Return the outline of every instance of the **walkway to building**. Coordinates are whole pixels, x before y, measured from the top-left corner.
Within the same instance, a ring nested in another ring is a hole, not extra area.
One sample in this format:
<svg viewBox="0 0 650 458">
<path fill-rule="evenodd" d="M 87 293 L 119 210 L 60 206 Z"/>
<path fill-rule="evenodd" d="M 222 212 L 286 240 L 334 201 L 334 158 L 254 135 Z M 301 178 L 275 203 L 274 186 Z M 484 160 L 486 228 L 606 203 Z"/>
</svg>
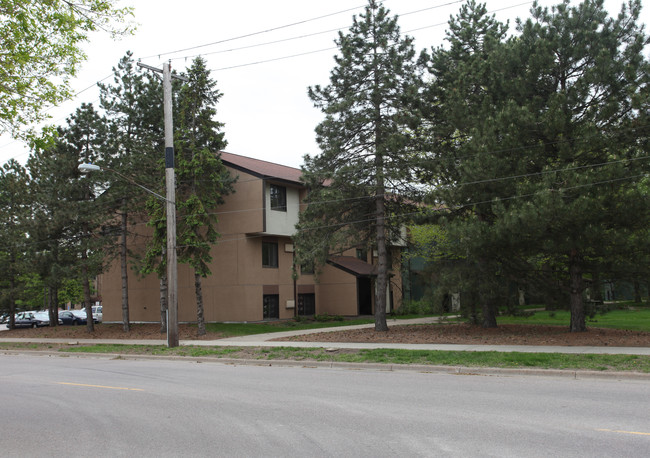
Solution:
<svg viewBox="0 0 650 458">
<path fill-rule="evenodd" d="M 449 344 L 416 344 L 382 343 L 319 342 L 309 342 L 279 341 L 275 340 L 298 335 L 304 335 L 338 330 L 337 327 L 301 330 L 244 336 L 213 340 L 181 340 L 179 345 L 190 346 L 227 346 L 250 347 L 281 347 L 351 349 L 397 349 L 420 350 L 463 351 L 487 351 L 537 353 L 598 354 L 650 355 L 650 347 L 608 347 L 586 346 L 539 346 L 517 345 L 471 345 Z M 91 344 L 119 344 L 166 345 L 166 340 L 126 340 L 113 339 L 109 340 L 95 339 L 78 339 L 73 342 L 80 345 Z M 4 338 L 0 337 L 0 342 L 25 342 L 29 341 L 37 343 L 70 343 L 70 339 L 44 339 Z M 437 316 L 405 320 L 391 320 L 392 324 L 422 324 L 438 321 Z M 345 326 L 345 329 L 357 329 L 374 327 L 374 323 L 361 325 Z"/>
</svg>

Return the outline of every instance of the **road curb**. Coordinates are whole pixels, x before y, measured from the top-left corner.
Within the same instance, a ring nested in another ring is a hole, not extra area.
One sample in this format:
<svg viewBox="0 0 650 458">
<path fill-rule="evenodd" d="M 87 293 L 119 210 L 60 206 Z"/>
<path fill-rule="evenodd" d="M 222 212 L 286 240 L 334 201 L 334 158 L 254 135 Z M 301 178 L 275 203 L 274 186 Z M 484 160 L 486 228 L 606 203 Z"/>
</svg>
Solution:
<svg viewBox="0 0 650 458">
<path fill-rule="evenodd" d="M 89 358 L 115 360 L 157 360 L 184 361 L 198 363 L 213 363 L 236 366 L 257 366 L 311 368 L 316 369 L 320 368 L 344 370 L 398 372 L 441 373 L 452 375 L 475 376 L 536 376 L 579 379 L 640 380 L 650 380 L 650 373 L 632 372 L 609 372 L 582 370 L 574 370 L 526 368 L 503 368 L 456 366 L 424 365 L 419 364 L 407 365 L 375 363 L 356 363 L 329 361 L 270 360 L 239 359 L 225 358 L 160 355 L 147 355 L 81 352 L 68 353 L 34 350 L 1 350 L 0 354 L 7 355 L 25 355 L 67 358 Z"/>
</svg>

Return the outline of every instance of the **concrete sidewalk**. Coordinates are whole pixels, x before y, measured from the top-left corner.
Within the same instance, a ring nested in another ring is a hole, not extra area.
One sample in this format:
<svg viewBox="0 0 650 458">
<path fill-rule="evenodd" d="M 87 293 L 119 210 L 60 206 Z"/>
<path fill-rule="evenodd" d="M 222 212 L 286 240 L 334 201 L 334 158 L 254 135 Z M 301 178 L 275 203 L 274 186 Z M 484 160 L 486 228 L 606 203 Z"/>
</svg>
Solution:
<svg viewBox="0 0 650 458">
<path fill-rule="evenodd" d="M 307 348 L 358 349 L 396 349 L 419 350 L 464 351 L 486 351 L 534 353 L 597 354 L 650 355 L 650 347 L 605 347 L 583 346 L 538 346 L 516 345 L 471 345 L 449 344 L 411 344 L 387 343 L 312 342 L 275 341 L 293 336 L 335 331 L 343 329 L 358 329 L 375 327 L 372 324 L 301 330 L 244 336 L 213 340 L 180 340 L 180 346 L 227 346 L 250 347 L 284 347 Z M 167 340 L 75 339 L 44 339 L 0 338 L 0 342 L 21 342 L 75 344 L 83 345 L 94 344 L 125 344 L 148 345 L 167 345 Z M 389 320 L 389 324 L 394 325 L 421 324 L 437 322 L 439 317 L 422 318 L 403 320 Z"/>
</svg>

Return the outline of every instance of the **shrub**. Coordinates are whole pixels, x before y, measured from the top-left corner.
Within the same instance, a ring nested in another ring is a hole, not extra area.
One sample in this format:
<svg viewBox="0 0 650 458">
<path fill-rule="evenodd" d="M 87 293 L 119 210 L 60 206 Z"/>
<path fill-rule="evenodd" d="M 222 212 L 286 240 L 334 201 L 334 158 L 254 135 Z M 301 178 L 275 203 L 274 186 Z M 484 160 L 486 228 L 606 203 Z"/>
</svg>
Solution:
<svg viewBox="0 0 650 458">
<path fill-rule="evenodd" d="M 342 316 L 338 315 L 330 315 L 326 313 L 325 314 L 317 315 L 314 316 L 314 320 L 318 322 L 326 322 L 339 321 L 343 321 L 344 319 Z"/>
</svg>

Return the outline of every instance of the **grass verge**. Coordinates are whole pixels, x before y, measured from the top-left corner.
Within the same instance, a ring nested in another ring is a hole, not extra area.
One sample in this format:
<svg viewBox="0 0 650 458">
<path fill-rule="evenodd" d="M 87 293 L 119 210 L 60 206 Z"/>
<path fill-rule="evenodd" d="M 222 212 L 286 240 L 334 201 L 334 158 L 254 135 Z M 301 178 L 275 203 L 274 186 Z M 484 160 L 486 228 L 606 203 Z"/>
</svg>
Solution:
<svg viewBox="0 0 650 458">
<path fill-rule="evenodd" d="M 612 310 L 602 314 L 598 314 L 594 317 L 586 320 L 587 327 L 596 327 L 625 329 L 629 330 L 650 332 L 650 308 L 640 308 L 635 310 L 625 309 Z M 570 320 L 570 312 L 566 311 L 536 311 L 533 315 L 526 317 L 501 316 L 497 318 L 498 324 L 523 324 L 546 325 L 569 326 Z"/>
<path fill-rule="evenodd" d="M 100 344 L 85 346 L 74 346 L 63 344 L 44 344 L 0 343 L 0 350 L 45 350 L 69 353 L 89 353 L 174 356 L 187 357 L 201 357 L 241 359 L 251 359 L 263 361 L 281 360 L 342 362 L 361 363 L 410 364 L 449 366 L 511 368 L 529 368 L 602 371 L 632 371 L 650 374 L 650 356 L 581 354 L 477 352 L 405 350 L 382 349 L 370 350 L 360 350 L 338 349 L 333 351 L 320 348 L 269 347 L 220 347 L 186 346 L 171 348 L 154 345 L 118 345 Z"/>
</svg>

